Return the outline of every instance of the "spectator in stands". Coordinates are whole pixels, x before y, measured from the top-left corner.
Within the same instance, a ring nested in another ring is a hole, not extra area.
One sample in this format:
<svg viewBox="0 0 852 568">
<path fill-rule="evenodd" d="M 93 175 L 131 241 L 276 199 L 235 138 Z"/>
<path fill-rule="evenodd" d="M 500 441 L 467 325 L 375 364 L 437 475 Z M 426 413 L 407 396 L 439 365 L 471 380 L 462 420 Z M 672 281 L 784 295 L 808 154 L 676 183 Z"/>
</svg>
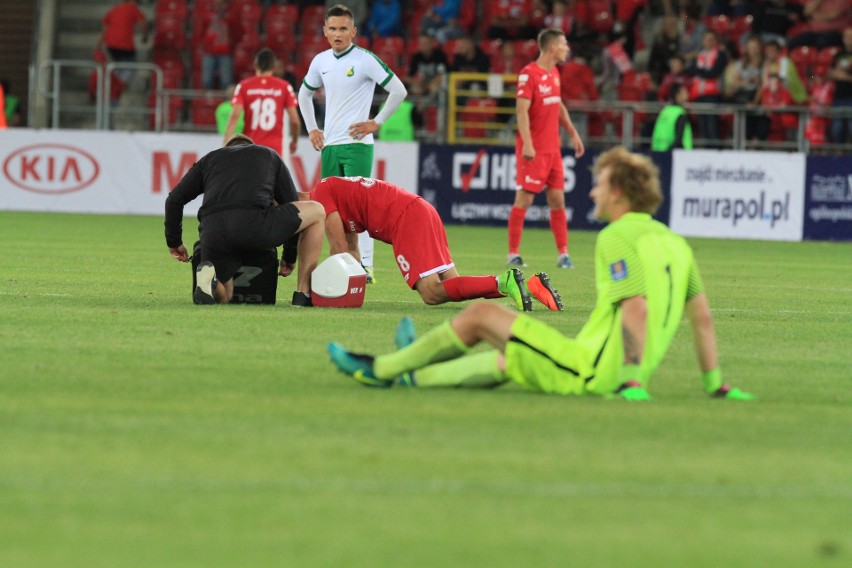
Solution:
<svg viewBox="0 0 852 568">
<path fill-rule="evenodd" d="M 434 38 L 443 45 L 448 39 L 455 39 L 464 35 L 459 23 L 461 6 L 461 0 L 439 0 L 424 13 L 421 23 L 421 32 Z"/>
<path fill-rule="evenodd" d="M 765 0 L 757 3 L 753 12 L 752 33 L 759 35 L 763 42 L 785 40 L 789 29 L 803 19 L 803 10 L 801 4 L 787 0 Z M 748 36 L 744 34 L 742 44 Z"/>
<path fill-rule="evenodd" d="M 694 60 L 703 47 L 704 37 L 708 29 L 702 20 L 702 6 L 696 2 L 692 2 L 684 5 L 681 9 L 680 15 L 681 21 L 681 38 L 680 51 L 684 58 L 685 64 L 690 65 Z"/>
<path fill-rule="evenodd" d="M 210 13 L 202 43 L 202 66 L 201 73 L 202 85 L 204 89 L 224 88 L 234 82 L 233 65 L 233 49 L 243 31 L 236 12 L 229 9 L 227 0 L 213 0 L 213 9 Z"/>
<path fill-rule="evenodd" d="M 532 13 L 532 0 L 493 0 L 488 8 L 493 16 L 487 31 L 488 38 L 495 39 L 532 39 L 536 37 L 536 28 L 531 24 L 530 17 Z"/>
<path fill-rule="evenodd" d="M 669 61 L 673 56 L 679 56 L 680 52 L 680 34 L 678 26 L 678 19 L 673 14 L 662 17 L 660 31 L 654 37 L 650 53 L 648 64 L 648 71 L 655 84 L 660 85 L 664 76 L 670 72 Z"/>
<path fill-rule="evenodd" d="M 686 73 L 685 68 L 685 63 L 683 57 L 679 55 L 674 55 L 669 59 L 668 66 L 670 70 L 663 78 L 658 89 L 658 101 L 669 101 L 672 89 L 677 85 L 685 85 L 689 91 L 692 80 Z"/>
<path fill-rule="evenodd" d="M 834 100 L 831 108 L 845 110 L 852 110 L 852 26 L 847 26 L 843 32 L 843 48 L 834 57 L 832 67 L 828 73 L 828 78 L 833 80 L 835 84 Z M 831 137 L 833 143 L 840 144 L 847 143 L 852 135 L 852 116 L 833 118 L 831 126 Z"/>
<path fill-rule="evenodd" d="M 441 87 L 448 69 L 448 64 L 444 52 L 436 47 L 434 38 L 423 34 L 418 37 L 418 48 L 411 58 L 407 77 L 405 81 L 411 93 L 419 95 L 436 93 Z"/>
<path fill-rule="evenodd" d="M 769 76 L 773 74 L 778 75 L 795 103 L 801 104 L 807 101 L 808 97 L 807 91 L 800 78 L 797 70 L 794 64 L 790 58 L 782 53 L 783 44 L 779 41 L 768 41 L 764 47 L 764 52 L 765 56 L 762 77 L 762 83 L 765 84 Z"/>
<path fill-rule="evenodd" d="M 582 3 L 578 5 L 577 0 L 555 0 L 552 5 L 551 12 L 544 18 L 543 27 L 562 30 L 569 38 L 575 27 L 575 22 L 577 18 L 583 17 L 588 18 L 588 7 L 586 3 Z"/>
<path fill-rule="evenodd" d="M 490 71 L 490 61 L 486 54 L 476 45 L 471 37 L 467 36 L 458 39 L 455 46 L 455 50 L 450 68 L 451 72 L 465 72 L 486 73 Z"/>
<path fill-rule="evenodd" d="M 2 90 L 2 94 L 0 94 L 0 98 L 5 110 L 4 112 L 7 126 L 19 126 L 23 123 L 20 108 L 20 100 L 17 96 L 12 94 L 10 83 L 6 78 L 0 80 L 0 90 Z"/>
<path fill-rule="evenodd" d="M 788 50 L 804 45 L 814 46 L 820 48 L 842 45 L 842 31 L 850 20 L 850 0 L 808 0 L 803 8 L 806 19 L 805 31 L 790 39 L 787 43 Z"/>
<path fill-rule="evenodd" d="M 528 63 L 527 59 L 517 52 L 513 42 L 509 41 L 501 43 L 499 55 L 491 61 L 491 71 L 495 73 L 506 74 L 516 74 Z"/>
<path fill-rule="evenodd" d="M 729 64 L 725 73 L 724 90 L 725 99 L 736 104 L 754 105 L 759 102 L 764 60 L 763 49 L 763 44 L 759 36 L 751 34 L 744 44 L 742 57 Z M 746 140 L 758 140 L 757 129 L 760 121 L 758 116 L 750 112 L 746 117 Z"/>
<path fill-rule="evenodd" d="M 744 45 L 741 57 L 735 61 L 731 62 L 725 72 L 724 91 L 725 98 L 729 101 L 738 104 L 757 103 L 764 63 L 763 44 L 759 36 L 750 34 Z"/>
<path fill-rule="evenodd" d="M 691 65 L 687 69 L 687 74 L 693 77 L 691 88 L 691 98 L 694 102 L 715 104 L 722 101 L 722 83 L 723 75 L 728 63 L 728 57 L 720 46 L 716 32 L 709 30 L 704 33 L 703 47 Z M 705 112 L 698 115 L 698 128 L 700 137 L 712 141 L 716 141 L 720 138 L 718 113 L 713 112 Z"/>
<path fill-rule="evenodd" d="M 597 114 L 586 110 L 579 111 L 572 109 L 572 103 L 594 101 L 599 100 L 599 93 L 595 83 L 595 76 L 593 71 L 581 55 L 571 53 L 568 60 L 560 66 L 560 81 L 561 97 L 565 106 L 570 109 L 573 124 L 581 139 L 585 140 L 588 136 L 590 121 L 598 119 Z"/>
<path fill-rule="evenodd" d="M 684 84 L 675 84 L 671 91 L 670 104 L 662 109 L 655 123 L 652 136 L 652 151 L 659 152 L 665 152 L 675 149 L 692 149 L 692 126 L 687 111 L 682 107 L 689 99 L 689 92 Z"/>
<path fill-rule="evenodd" d="M 373 4 L 370 10 L 370 14 L 366 24 L 366 33 L 374 38 L 381 37 L 398 36 L 402 34 L 402 8 L 399 0 L 376 0 Z"/>
<path fill-rule="evenodd" d="M 114 70 L 110 75 L 109 79 L 110 83 L 109 100 L 110 108 L 113 109 L 118 106 L 119 100 L 126 87 L 125 84 Z M 93 70 L 89 77 L 88 90 L 89 98 L 92 103 L 96 103 L 98 99 L 98 72 Z M 102 49 L 98 49 L 94 52 L 93 59 L 101 69 L 101 76 L 105 76 L 108 59 L 106 54 Z M 105 118 L 108 129 L 113 127 L 112 115 L 108 114 Z"/>
<path fill-rule="evenodd" d="M 143 43 L 147 41 L 150 28 L 149 23 L 140 9 L 136 0 L 120 0 L 105 15 L 102 21 L 103 29 L 97 48 L 105 48 L 110 60 L 114 62 L 125 63 L 136 62 L 135 28 L 140 27 Z M 126 84 L 133 78 L 134 71 L 130 69 L 119 69 L 117 72 L 121 80 Z"/>
<path fill-rule="evenodd" d="M 356 29 L 362 28 L 368 17 L 370 9 L 366 0 L 344 0 L 345 4 L 344 4 L 353 14 L 353 22 Z M 326 12 L 336 5 L 342 4 L 341 0 L 326 0 L 325 3 Z"/>
<path fill-rule="evenodd" d="M 215 116 L 218 133 L 223 136 L 226 134 L 228 120 L 232 109 L 232 99 L 236 85 L 232 83 L 225 88 L 225 99 L 217 107 L 215 111 Z M 235 134 L 242 134 L 244 130 L 244 112 L 240 112 L 234 131 Z"/>
<path fill-rule="evenodd" d="M 758 117 L 756 137 L 761 140 L 766 140 L 771 137 L 782 140 L 788 139 L 786 131 L 797 126 L 797 115 L 770 110 L 790 106 L 794 102 L 789 92 L 778 75 L 773 73 L 763 83 L 759 97 L 760 106 L 763 110 L 763 114 Z"/>
</svg>

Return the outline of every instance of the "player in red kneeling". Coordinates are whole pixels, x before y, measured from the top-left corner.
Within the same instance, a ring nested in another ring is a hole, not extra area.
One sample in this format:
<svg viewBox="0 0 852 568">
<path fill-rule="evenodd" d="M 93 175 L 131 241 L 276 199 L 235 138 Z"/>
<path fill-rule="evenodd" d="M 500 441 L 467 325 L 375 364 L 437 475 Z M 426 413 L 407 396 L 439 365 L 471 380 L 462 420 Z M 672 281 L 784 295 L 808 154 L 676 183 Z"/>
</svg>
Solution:
<svg viewBox="0 0 852 568">
<path fill-rule="evenodd" d="M 425 303 L 431 305 L 481 298 L 498 298 L 509 296 L 514 300 L 519 310 L 532 311 L 531 295 L 552 310 L 563 310 L 562 301 L 557 291 L 552 288 L 548 276 L 544 273 L 537 274 L 527 283 L 519 269 L 513 268 L 498 276 L 460 276 L 451 258 L 443 223 L 434 208 L 422 198 L 400 187 L 385 181 L 359 177 L 329 177 L 321 181 L 311 193 L 311 199 L 323 204 L 326 214 L 326 230 L 331 254 L 348 252 L 358 259 L 357 237 L 359 232 L 368 231 L 371 237 L 392 245 L 396 262 L 405 280 L 411 288 L 417 291 Z"/>
</svg>

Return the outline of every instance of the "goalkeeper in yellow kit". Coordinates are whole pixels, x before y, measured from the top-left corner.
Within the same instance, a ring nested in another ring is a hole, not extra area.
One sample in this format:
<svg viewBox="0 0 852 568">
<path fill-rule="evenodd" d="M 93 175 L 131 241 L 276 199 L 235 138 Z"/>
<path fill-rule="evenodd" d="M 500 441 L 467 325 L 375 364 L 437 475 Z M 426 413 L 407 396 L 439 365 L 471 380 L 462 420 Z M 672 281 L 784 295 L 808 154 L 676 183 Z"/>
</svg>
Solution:
<svg viewBox="0 0 852 568">
<path fill-rule="evenodd" d="M 688 243 L 651 217 L 662 200 L 657 167 L 648 158 L 617 147 L 599 155 L 594 170 L 596 181 L 590 195 L 595 204 L 595 218 L 611 223 L 598 234 L 595 256 L 598 301 L 590 317 L 576 338 L 570 339 L 545 323 L 491 303 L 475 303 L 452 319 L 415 340 L 411 320 L 404 318 L 397 330 L 397 352 L 376 357 L 350 352 L 336 343 L 328 344 L 331 358 L 338 368 L 366 386 L 385 387 L 400 385 L 423 387 L 491 387 L 512 381 L 538 391 L 559 394 L 615 395 L 632 400 L 648 400 L 648 381 L 670 345 L 685 311 L 690 322 L 705 391 L 712 396 L 751 401 L 753 396 L 723 383 L 718 363 L 715 333 L 701 278 Z M 469 350 L 483 340 L 496 349 L 468 354 Z"/>
</svg>

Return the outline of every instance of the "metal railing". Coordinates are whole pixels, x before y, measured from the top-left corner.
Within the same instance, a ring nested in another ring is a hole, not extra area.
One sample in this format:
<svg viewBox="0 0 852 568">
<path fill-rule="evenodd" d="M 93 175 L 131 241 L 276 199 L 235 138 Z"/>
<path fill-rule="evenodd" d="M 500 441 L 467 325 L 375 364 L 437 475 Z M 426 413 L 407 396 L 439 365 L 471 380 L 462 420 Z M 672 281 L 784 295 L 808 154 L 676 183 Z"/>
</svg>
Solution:
<svg viewBox="0 0 852 568">
<path fill-rule="evenodd" d="M 154 130 L 161 130 L 160 122 L 162 115 L 160 107 L 160 97 L 156 96 L 161 90 L 163 73 L 160 67 L 152 63 L 114 62 L 102 65 L 90 60 L 71 60 L 49 59 L 42 62 L 35 73 L 36 87 L 35 92 L 49 101 L 51 121 L 50 127 L 54 129 L 60 128 L 62 114 L 94 115 L 96 129 L 108 129 L 116 115 L 135 115 L 152 116 L 154 123 Z M 150 73 L 155 92 L 155 103 L 153 107 L 146 106 L 122 108 L 115 108 L 111 103 L 112 74 L 126 72 L 132 74 L 138 71 L 145 71 Z M 63 70 L 70 69 L 93 71 L 96 73 L 96 88 L 94 104 L 84 105 L 75 105 L 63 104 L 62 95 L 68 91 L 64 89 Z M 30 101 L 30 106 L 34 107 L 34 101 Z"/>
<path fill-rule="evenodd" d="M 692 103 L 683 106 L 693 117 L 708 116 L 716 117 L 728 132 L 718 139 L 701 138 L 694 124 L 694 142 L 696 147 L 742 150 L 749 149 L 809 152 L 816 149 L 828 152 L 852 152 L 852 144 L 823 143 L 812 148 L 805 134 L 809 119 L 816 116 L 830 120 L 836 118 L 852 118 L 852 109 L 824 107 L 816 111 L 807 107 L 793 106 L 768 109 L 751 105 Z M 512 74 L 454 73 L 448 77 L 447 141 L 452 144 L 512 145 L 515 140 L 515 96 L 517 76 Z M 567 101 L 566 105 L 576 126 L 580 123 L 596 123 L 600 132 L 583 135 L 584 145 L 604 147 L 619 144 L 629 148 L 650 148 L 654 119 L 667 104 L 661 102 L 631 101 Z M 746 134 L 747 121 L 752 117 L 786 113 L 796 116 L 795 128 L 783 133 L 784 140 L 749 140 Z"/>
</svg>

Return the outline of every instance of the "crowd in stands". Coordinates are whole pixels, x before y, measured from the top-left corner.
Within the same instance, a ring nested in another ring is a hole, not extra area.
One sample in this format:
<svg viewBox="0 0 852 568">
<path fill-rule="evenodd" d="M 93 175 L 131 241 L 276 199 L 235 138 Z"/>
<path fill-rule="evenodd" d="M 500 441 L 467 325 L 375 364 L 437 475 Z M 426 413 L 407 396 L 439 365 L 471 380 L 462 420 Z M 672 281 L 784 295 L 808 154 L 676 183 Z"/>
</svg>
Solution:
<svg viewBox="0 0 852 568">
<path fill-rule="evenodd" d="M 572 101 L 618 100 L 668 102 L 673 85 L 686 85 L 692 103 L 753 105 L 755 112 L 748 117 L 748 140 L 785 140 L 794 137 L 798 116 L 779 107 L 798 106 L 816 111 L 827 106 L 850 108 L 852 99 L 852 0 L 371 0 L 284 1 L 264 0 L 149 0 L 154 4 L 153 59 L 163 70 L 164 88 L 222 89 L 252 74 L 252 56 L 260 47 L 269 47 L 282 59 L 281 73 L 298 87 L 313 56 L 329 47 L 322 33 L 324 10 L 340 2 L 352 9 L 359 32 L 355 43 L 374 52 L 405 81 L 411 94 L 427 96 L 445 87 L 444 76 L 453 71 L 514 73 L 537 56 L 536 35 L 544 27 L 556 27 L 566 32 L 573 54 L 562 70 L 563 97 L 570 111 Z M 826 142 L 847 143 L 852 135 L 849 120 L 837 119 L 832 123 L 815 115 L 806 131 L 812 144 Z M 731 128 L 730 116 L 699 112 L 692 117 L 698 138 L 713 141 L 727 137 Z M 603 112 L 581 117 L 587 135 L 601 135 L 608 123 L 619 129 L 618 112 Z M 213 124 L 213 111 L 220 101 L 198 99 L 189 113 L 194 124 Z M 652 128 L 638 117 L 636 131 Z"/>
</svg>

